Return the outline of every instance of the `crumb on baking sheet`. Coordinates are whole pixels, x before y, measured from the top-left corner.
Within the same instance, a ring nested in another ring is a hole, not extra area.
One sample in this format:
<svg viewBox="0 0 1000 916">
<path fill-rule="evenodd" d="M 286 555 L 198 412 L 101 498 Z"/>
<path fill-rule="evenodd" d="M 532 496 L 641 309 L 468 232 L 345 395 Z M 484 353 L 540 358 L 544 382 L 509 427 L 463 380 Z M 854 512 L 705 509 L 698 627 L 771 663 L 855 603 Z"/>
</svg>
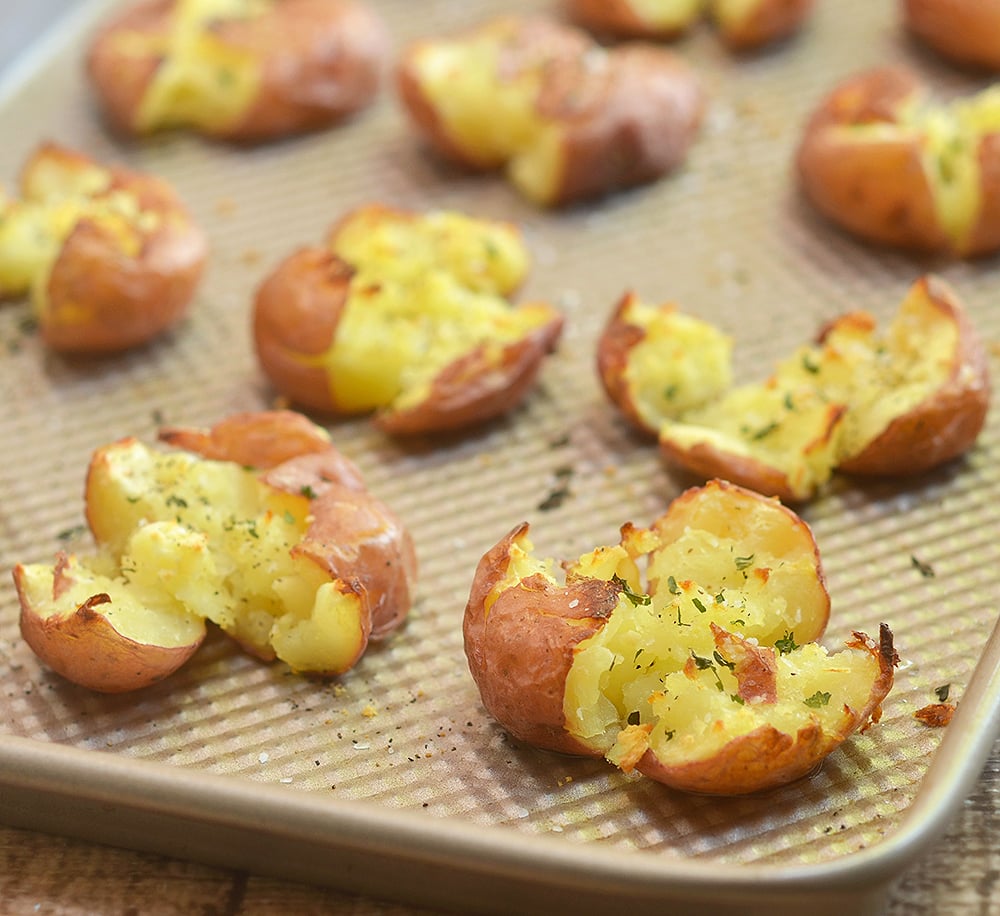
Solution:
<svg viewBox="0 0 1000 916">
<path fill-rule="evenodd" d="M 934 703 L 923 707 L 914 713 L 914 717 L 928 727 L 943 727 L 949 724 L 953 716 L 956 709 L 955 704 L 947 703 Z"/>
</svg>

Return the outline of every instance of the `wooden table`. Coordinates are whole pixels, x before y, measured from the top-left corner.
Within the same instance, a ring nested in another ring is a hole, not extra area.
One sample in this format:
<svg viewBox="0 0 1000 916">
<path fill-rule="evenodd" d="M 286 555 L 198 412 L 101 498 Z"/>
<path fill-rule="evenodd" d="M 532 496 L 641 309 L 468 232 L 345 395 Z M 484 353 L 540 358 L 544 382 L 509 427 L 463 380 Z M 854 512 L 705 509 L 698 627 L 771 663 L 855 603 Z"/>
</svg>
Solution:
<svg viewBox="0 0 1000 916">
<path fill-rule="evenodd" d="M 211 916 L 268 916 L 330 913 L 357 916 L 410 916 L 428 911 L 278 880 L 20 830 L 0 828 L 0 908 L 5 915 L 41 914 L 45 916 L 121 916 L 171 914 Z M 944 835 L 927 855 L 908 870 L 894 890 L 886 916 L 985 916 L 1000 913 L 1000 745 L 998 741 L 974 791 Z"/>
</svg>

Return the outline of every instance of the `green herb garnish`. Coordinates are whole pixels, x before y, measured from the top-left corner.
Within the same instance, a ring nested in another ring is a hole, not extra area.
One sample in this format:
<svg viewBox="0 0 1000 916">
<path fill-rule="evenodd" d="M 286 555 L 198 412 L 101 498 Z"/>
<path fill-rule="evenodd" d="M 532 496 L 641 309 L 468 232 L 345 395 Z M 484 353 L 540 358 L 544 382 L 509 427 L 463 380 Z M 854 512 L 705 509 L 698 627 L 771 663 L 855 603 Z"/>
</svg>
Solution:
<svg viewBox="0 0 1000 916">
<path fill-rule="evenodd" d="M 794 640 L 794 631 L 786 631 L 784 635 L 780 639 L 776 640 L 774 645 L 781 656 L 790 653 L 799 647 Z"/>
</svg>

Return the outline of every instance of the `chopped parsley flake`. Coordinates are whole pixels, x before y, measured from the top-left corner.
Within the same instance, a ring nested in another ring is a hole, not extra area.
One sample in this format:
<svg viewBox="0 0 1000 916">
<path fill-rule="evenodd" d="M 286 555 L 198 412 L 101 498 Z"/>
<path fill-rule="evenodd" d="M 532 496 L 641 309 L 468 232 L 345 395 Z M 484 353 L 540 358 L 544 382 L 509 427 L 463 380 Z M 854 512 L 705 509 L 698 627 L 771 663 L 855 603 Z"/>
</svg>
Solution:
<svg viewBox="0 0 1000 916">
<path fill-rule="evenodd" d="M 622 592 L 631 603 L 634 606 L 642 605 L 646 606 L 651 604 L 651 596 L 638 594 L 631 590 L 627 582 L 619 576 L 613 575 L 611 581 L 620 586 Z"/>
<path fill-rule="evenodd" d="M 831 695 L 829 692 L 816 691 L 813 695 L 807 698 L 803 701 L 808 707 L 815 708 L 820 708 L 826 706 L 829 702 Z"/>
<path fill-rule="evenodd" d="M 775 647 L 781 656 L 790 653 L 799 647 L 794 640 L 794 631 L 786 631 L 784 635 L 779 639 L 775 641 Z"/>
<path fill-rule="evenodd" d="M 752 565 L 755 558 L 755 554 L 743 557 L 736 557 L 735 560 L 736 570 L 744 570 Z"/>
</svg>

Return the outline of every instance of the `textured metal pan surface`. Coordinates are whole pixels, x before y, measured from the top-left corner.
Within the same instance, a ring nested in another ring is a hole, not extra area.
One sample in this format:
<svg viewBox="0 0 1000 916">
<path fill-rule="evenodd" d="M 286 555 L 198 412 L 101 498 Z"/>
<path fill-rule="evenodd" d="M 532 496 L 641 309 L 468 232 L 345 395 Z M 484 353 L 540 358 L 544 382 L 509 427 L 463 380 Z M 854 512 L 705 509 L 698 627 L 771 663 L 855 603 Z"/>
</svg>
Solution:
<svg viewBox="0 0 1000 916">
<path fill-rule="evenodd" d="M 887 318 L 918 274 L 934 269 L 955 284 L 986 339 L 1000 340 L 1000 312 L 994 301 L 1000 262 L 940 263 L 869 249 L 823 224 L 796 196 L 789 163 L 806 112 L 835 78 L 862 66 L 894 60 L 912 63 L 948 93 L 979 86 L 922 55 L 901 36 L 891 5 L 855 1 L 821 6 L 805 34 L 768 54 L 740 59 L 729 57 L 706 26 L 676 47 L 702 71 L 712 101 L 706 125 L 685 167 L 657 184 L 570 211 L 540 212 L 519 199 L 499 178 L 461 175 L 440 166 L 415 139 L 388 89 L 376 107 L 337 130 L 248 150 L 175 134 L 132 145 L 110 135 L 97 117 L 79 68 L 89 25 L 108 3 L 91 4 L 35 67 L 23 68 L 0 94 L 0 180 L 10 183 L 33 145 L 45 137 L 161 174 L 174 184 L 212 239 L 212 262 L 189 319 L 171 336 L 137 352 L 98 361 L 67 360 L 45 351 L 30 326 L 25 302 L 0 306 L 0 437 L 5 453 L 0 480 L 0 734 L 29 739 L 36 750 L 59 745 L 267 786 L 316 803 L 345 800 L 442 824 L 453 822 L 592 848 L 650 852 L 668 866 L 688 861 L 798 869 L 853 860 L 897 834 L 923 792 L 947 807 L 974 775 L 981 736 L 961 729 L 991 728 L 1000 663 L 997 652 L 985 656 L 968 709 L 951 730 L 926 729 L 912 717 L 945 683 L 960 704 L 997 618 L 1000 574 L 1000 427 L 994 409 L 976 448 L 963 460 L 913 481 L 870 485 L 840 477 L 822 498 L 802 511 L 819 541 L 834 605 L 825 644 L 836 647 L 854 630 L 892 625 L 903 662 L 880 725 L 853 739 L 808 779 L 763 797 L 724 800 L 676 795 L 647 780 L 629 780 L 602 763 L 555 756 L 516 745 L 485 715 L 464 663 L 460 621 L 476 561 L 517 522 L 528 519 L 540 554 L 568 558 L 614 539 L 622 522 L 648 523 L 688 482 L 670 476 L 651 446 L 632 435 L 603 398 L 594 371 L 594 341 L 613 304 L 627 288 L 651 300 L 674 300 L 735 336 L 740 377 L 755 378 L 832 316 L 859 306 Z M 407 626 L 337 682 L 317 683 L 250 659 L 221 637 L 213 637 L 176 676 L 135 696 L 103 697 L 75 688 L 43 669 L 20 639 L 10 567 L 45 560 L 61 547 L 88 547 L 81 527 L 83 475 L 92 449 L 126 434 L 149 438 L 161 423 L 207 424 L 232 411 L 269 406 L 275 398 L 254 362 L 248 310 L 256 284 L 280 257 L 315 240 L 347 208 L 373 200 L 417 209 L 448 207 L 520 223 L 536 261 L 523 297 L 549 299 L 567 311 L 567 333 L 525 408 L 468 436 L 406 444 L 390 441 L 362 420 L 330 425 L 335 443 L 360 464 L 373 491 L 407 521 L 416 539 L 422 571 L 418 599 Z M 503 12 L 556 9 L 556 3 L 375 0 L 399 44 Z M 928 764 L 945 738 L 951 765 L 928 786 Z"/>
</svg>

